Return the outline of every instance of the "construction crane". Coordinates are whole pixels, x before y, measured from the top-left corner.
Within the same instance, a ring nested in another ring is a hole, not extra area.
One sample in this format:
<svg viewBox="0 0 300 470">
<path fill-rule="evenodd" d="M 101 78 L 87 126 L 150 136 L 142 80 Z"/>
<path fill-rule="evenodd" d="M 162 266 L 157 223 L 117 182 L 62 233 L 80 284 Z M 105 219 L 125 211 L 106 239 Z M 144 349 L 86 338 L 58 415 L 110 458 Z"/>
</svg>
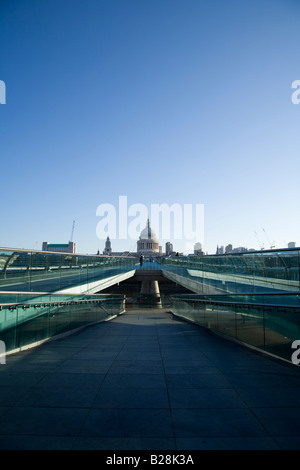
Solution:
<svg viewBox="0 0 300 470">
<path fill-rule="evenodd" d="M 73 241 L 73 237 L 75 224 L 75 220 L 73 220 L 72 228 L 71 235 L 69 242 L 72 242 Z"/>
<path fill-rule="evenodd" d="M 274 241 L 273 242 L 272 246 L 268 237 L 264 228 L 261 229 L 264 231 L 264 232 L 267 240 L 269 244 L 270 248 L 271 249 L 275 248 Z"/>
<path fill-rule="evenodd" d="M 256 231 L 255 230 L 255 234 L 259 244 L 261 250 L 264 250 L 264 246 L 261 244 Z"/>
</svg>

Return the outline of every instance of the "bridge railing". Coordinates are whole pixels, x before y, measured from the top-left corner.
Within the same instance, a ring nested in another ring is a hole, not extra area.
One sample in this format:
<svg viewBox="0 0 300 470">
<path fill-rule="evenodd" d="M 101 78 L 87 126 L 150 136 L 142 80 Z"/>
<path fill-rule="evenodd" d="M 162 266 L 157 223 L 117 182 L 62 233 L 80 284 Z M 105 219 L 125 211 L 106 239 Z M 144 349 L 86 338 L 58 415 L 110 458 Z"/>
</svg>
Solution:
<svg viewBox="0 0 300 470">
<path fill-rule="evenodd" d="M 181 278 L 195 282 L 198 288 L 197 292 L 206 293 L 213 291 L 223 293 L 229 292 L 236 293 L 252 292 L 252 293 L 277 291 L 296 292 L 300 290 L 300 248 L 289 249 L 269 250 L 218 255 L 171 257 L 161 259 L 162 270 L 167 271 Z"/>
<path fill-rule="evenodd" d="M 36 345 L 45 340 L 58 335 L 65 334 L 92 323 L 108 320 L 125 311 L 125 297 L 121 295 L 98 294 L 92 295 L 74 295 L 43 293 L 26 293 L 6 292 L 0 294 L 0 339 L 4 342 L 7 352 L 10 352 L 26 348 L 30 346 Z"/>
<path fill-rule="evenodd" d="M 0 291 L 19 291 L 26 292 L 34 291 L 53 292 L 71 287 L 89 283 L 101 279 L 105 279 L 111 276 L 129 271 L 136 268 L 138 261 L 136 257 L 118 256 L 81 255 L 66 253 L 59 253 L 38 251 L 14 250 L 0 248 Z"/>
<path fill-rule="evenodd" d="M 175 315 L 238 340 L 285 359 L 291 360 L 292 352 L 292 345 L 295 340 L 300 340 L 300 292 L 295 293 L 254 294 L 238 295 L 175 295 L 170 297 L 171 310 Z"/>
</svg>

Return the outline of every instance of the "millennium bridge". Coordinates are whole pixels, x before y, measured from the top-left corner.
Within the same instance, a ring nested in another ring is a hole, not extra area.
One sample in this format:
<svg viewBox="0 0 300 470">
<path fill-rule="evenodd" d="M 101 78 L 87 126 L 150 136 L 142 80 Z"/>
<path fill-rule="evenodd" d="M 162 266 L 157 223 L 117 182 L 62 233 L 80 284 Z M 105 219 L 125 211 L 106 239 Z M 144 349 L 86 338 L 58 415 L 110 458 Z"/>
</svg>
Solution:
<svg viewBox="0 0 300 470">
<path fill-rule="evenodd" d="M 166 450 L 171 451 L 201 449 L 300 449 L 300 378 L 298 349 L 300 345 L 300 249 L 269 250 L 221 255 L 162 257 L 145 260 L 141 267 L 137 257 L 83 255 L 1 248 L 0 256 L 0 449 L 39 449 Z"/>
</svg>

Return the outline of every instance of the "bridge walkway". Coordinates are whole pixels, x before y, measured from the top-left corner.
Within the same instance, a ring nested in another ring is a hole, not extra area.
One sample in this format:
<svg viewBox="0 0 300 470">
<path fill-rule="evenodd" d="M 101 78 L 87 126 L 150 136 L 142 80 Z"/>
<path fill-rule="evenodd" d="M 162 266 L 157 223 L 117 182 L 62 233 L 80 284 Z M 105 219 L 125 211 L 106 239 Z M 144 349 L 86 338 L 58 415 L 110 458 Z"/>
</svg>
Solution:
<svg viewBox="0 0 300 470">
<path fill-rule="evenodd" d="M 163 309 L 132 310 L 110 321 L 91 326 L 62 339 L 47 342 L 34 349 L 19 352 L 6 358 L 6 364 L 0 364 L 0 449 L 57 449 L 150 450 L 237 449 L 300 449 L 300 370 L 297 366 L 269 357 L 225 339 L 197 326 L 175 318 L 171 313 Z"/>
</svg>

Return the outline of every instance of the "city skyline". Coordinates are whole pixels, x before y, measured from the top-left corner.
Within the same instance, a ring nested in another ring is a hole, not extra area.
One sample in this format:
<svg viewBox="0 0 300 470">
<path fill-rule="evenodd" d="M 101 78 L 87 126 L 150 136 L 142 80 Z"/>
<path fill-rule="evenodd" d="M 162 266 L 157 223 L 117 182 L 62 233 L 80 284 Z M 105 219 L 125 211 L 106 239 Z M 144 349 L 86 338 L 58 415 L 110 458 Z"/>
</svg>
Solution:
<svg viewBox="0 0 300 470">
<path fill-rule="evenodd" d="M 300 246 L 299 189 L 300 71 L 296 48 L 300 38 L 300 5 L 294 0 L 216 1 L 212 3 L 199 0 L 152 0 L 86 0 L 46 0 L 12 1 L 2 0 L 0 7 L 0 37 L 2 45 L 0 64 L 0 127 L 2 179 L 2 218 L 0 234 L 0 247 L 40 250 L 45 239 L 52 244 L 70 242 L 71 233 L 79 254 L 103 252 L 106 237 L 100 239 L 97 232 L 99 222 L 98 207 L 106 204 L 117 209 L 120 196 L 127 196 L 128 207 L 165 205 L 169 207 L 204 206 L 203 240 L 176 239 L 173 232 L 167 239 L 156 233 L 161 245 L 171 241 L 176 252 L 192 253 L 194 243 L 201 242 L 204 253 L 215 254 L 217 247 L 230 245 L 252 249 L 286 248 L 290 241 Z M 135 251 L 137 239 L 113 237 L 108 232 L 115 252 Z M 129 214 L 129 225 L 134 216 Z"/>
</svg>

